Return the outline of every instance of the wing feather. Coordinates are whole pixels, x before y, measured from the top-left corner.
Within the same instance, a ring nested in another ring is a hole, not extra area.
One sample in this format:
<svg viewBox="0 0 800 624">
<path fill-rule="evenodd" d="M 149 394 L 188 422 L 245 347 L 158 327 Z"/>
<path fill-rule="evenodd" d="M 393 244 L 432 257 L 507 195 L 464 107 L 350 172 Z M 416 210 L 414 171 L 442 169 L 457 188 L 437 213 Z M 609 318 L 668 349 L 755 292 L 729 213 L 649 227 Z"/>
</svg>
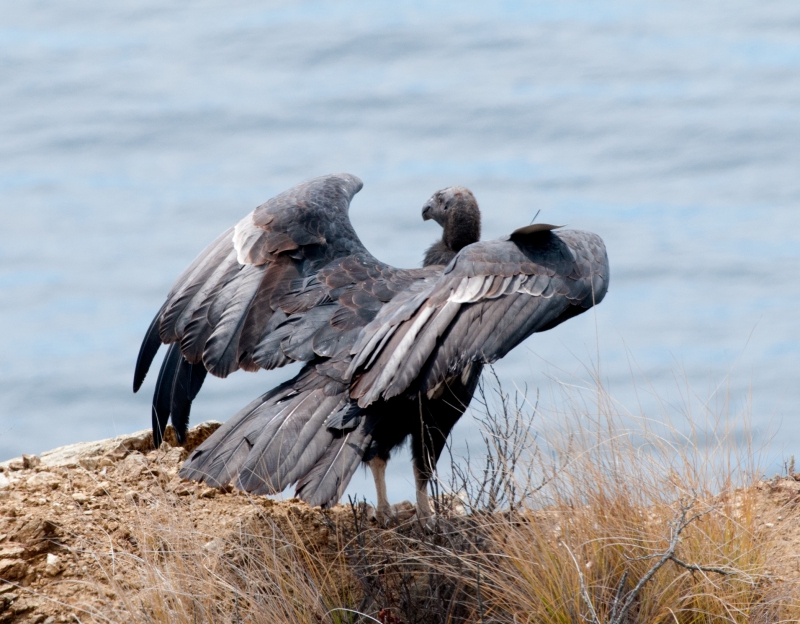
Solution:
<svg viewBox="0 0 800 624">
<path fill-rule="evenodd" d="M 322 456 L 313 467 L 297 484 L 296 495 L 311 505 L 329 507 L 335 504 L 341 497 L 352 476 L 364 457 L 370 445 L 372 439 L 362 426 L 334 440 L 333 444 L 329 445 Z"/>
<path fill-rule="evenodd" d="M 163 342 L 170 343 L 178 340 L 182 328 L 178 322 L 185 316 L 184 311 L 195 300 L 195 296 L 204 286 L 211 276 L 215 275 L 220 264 L 225 263 L 226 258 L 232 255 L 230 251 L 230 230 L 201 254 L 201 260 L 189 276 L 185 279 L 183 284 L 175 293 L 168 297 L 168 304 L 161 318 L 160 335 Z"/>
<path fill-rule="evenodd" d="M 608 285 L 608 261 L 602 241 L 594 234 L 569 230 L 556 233 L 549 230 L 537 230 L 531 233 L 516 231 L 514 238 L 473 244 L 464 248 L 438 279 L 428 281 L 421 291 L 389 301 L 365 329 L 352 351 L 353 358 L 348 373 L 353 381 L 351 394 L 363 408 L 380 399 L 388 399 L 417 388 L 427 393 L 449 378 L 461 375 L 474 361 L 484 364 L 496 361 L 534 332 L 547 330 L 580 313 L 602 300 Z M 392 339 L 383 340 L 391 331 Z"/>
<path fill-rule="evenodd" d="M 162 343 L 159 334 L 160 315 L 168 305 L 166 301 L 159 312 L 152 320 L 141 345 L 137 360 L 134 374 L 133 389 L 134 393 L 138 392 L 146 376 L 150 366 Z"/>
<path fill-rule="evenodd" d="M 179 444 L 184 444 L 186 440 L 186 433 L 188 428 L 191 405 L 201 388 L 207 372 L 203 364 L 191 364 L 181 356 L 180 361 L 174 375 L 171 391 L 170 404 L 170 418 L 175 429 L 176 436 Z"/>
<path fill-rule="evenodd" d="M 214 331 L 215 324 L 210 316 L 212 308 L 219 298 L 223 297 L 228 301 L 235 291 L 236 284 L 230 285 L 239 274 L 242 267 L 238 263 L 234 262 L 220 266 L 220 273 L 213 278 L 207 285 L 209 291 L 200 304 L 193 308 L 190 319 L 186 324 L 180 341 L 182 354 L 189 362 L 194 364 L 202 362 L 203 353 L 208 339 Z"/>
<path fill-rule="evenodd" d="M 246 265 L 237 276 L 236 280 L 227 287 L 231 292 L 224 305 L 219 305 L 219 317 L 206 343 L 203 354 L 203 361 L 209 372 L 220 377 L 225 377 L 239 368 L 238 354 L 239 350 L 239 339 L 251 304 L 256 296 L 266 269 L 264 265 Z M 209 322 L 214 322 L 218 301 L 209 309 Z"/>
<path fill-rule="evenodd" d="M 152 425 L 154 444 L 156 448 L 160 446 L 170 413 L 173 380 L 181 360 L 181 353 L 179 347 L 173 343 L 168 350 L 162 363 L 155 389 L 152 406 Z"/>
</svg>

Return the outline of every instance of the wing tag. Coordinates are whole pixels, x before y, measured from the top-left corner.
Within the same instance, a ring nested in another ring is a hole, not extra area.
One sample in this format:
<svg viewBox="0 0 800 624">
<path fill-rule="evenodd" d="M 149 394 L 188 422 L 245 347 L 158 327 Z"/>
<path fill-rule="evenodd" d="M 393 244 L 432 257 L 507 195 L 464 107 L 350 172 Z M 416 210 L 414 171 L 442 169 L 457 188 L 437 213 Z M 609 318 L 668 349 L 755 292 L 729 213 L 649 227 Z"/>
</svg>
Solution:
<svg viewBox="0 0 800 624">
<path fill-rule="evenodd" d="M 554 225 L 541 223 L 539 224 L 534 224 L 516 229 L 512 233 L 509 238 L 513 239 L 533 235 L 539 233 L 552 231 L 564 227 L 560 225 Z"/>
</svg>

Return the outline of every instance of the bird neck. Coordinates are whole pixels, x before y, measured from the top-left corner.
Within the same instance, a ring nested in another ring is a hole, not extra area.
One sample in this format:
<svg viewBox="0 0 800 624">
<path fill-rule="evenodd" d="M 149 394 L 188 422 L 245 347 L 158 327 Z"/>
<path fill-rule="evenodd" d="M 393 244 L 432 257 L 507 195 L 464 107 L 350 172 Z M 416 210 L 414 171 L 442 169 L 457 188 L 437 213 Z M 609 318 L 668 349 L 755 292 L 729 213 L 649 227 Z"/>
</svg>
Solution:
<svg viewBox="0 0 800 624">
<path fill-rule="evenodd" d="M 442 239 L 436 242 L 426 251 L 423 266 L 438 265 L 447 265 L 462 248 L 480 240 L 480 214 L 476 205 L 467 205 L 451 210 L 445 223 Z"/>
<path fill-rule="evenodd" d="M 447 248 L 456 253 L 466 246 L 480 240 L 481 223 L 480 225 L 480 213 L 476 204 L 472 202 L 460 205 L 451 210 L 444 227 L 442 239 Z"/>
<path fill-rule="evenodd" d="M 423 262 L 424 267 L 435 265 L 447 265 L 457 253 L 449 248 L 442 239 L 432 244 L 428 249 L 425 254 Z"/>
</svg>

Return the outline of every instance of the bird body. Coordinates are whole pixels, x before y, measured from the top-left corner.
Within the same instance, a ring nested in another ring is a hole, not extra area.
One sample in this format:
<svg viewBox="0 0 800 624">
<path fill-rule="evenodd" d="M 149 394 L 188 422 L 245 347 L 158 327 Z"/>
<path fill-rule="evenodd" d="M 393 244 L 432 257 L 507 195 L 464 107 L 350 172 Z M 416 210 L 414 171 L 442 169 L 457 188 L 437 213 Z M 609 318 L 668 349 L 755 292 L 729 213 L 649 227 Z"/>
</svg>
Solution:
<svg viewBox="0 0 800 624">
<path fill-rule="evenodd" d="M 294 361 L 306 362 L 299 374 L 243 408 L 190 455 L 180 474 L 221 488 L 231 482 L 249 492 L 270 494 L 295 484 L 297 495 L 312 504 L 326 506 L 337 503 L 359 463 L 368 462 L 375 477 L 380 515 L 389 513 L 383 474 L 392 449 L 410 437 L 417 485 L 417 506 L 420 519 L 430 516 L 426 487 L 451 429 L 469 405 L 484 365 L 496 361 L 534 332 L 547 330 L 597 304 L 606 293 L 609 277 L 607 256 L 601 239 L 594 234 L 539 225 L 523 227 L 504 239 L 480 242 L 480 213 L 472 192 L 459 186 L 439 191 L 423 206 L 423 219 L 435 219 L 443 228 L 442 238 L 427 251 L 423 269 L 397 269 L 377 260 L 363 247 L 348 218 L 349 203 L 362 184 L 354 175 L 336 174 L 307 181 L 266 202 L 210 245 L 177 280 L 144 338 L 134 377 L 134 391 L 138 390 L 161 342 L 171 344 L 158 376 L 153 404 L 153 436 L 158 444 L 170 418 L 181 442 L 188 426 L 189 411 L 208 371 L 223 378 L 236 370 L 272 369 Z"/>
</svg>

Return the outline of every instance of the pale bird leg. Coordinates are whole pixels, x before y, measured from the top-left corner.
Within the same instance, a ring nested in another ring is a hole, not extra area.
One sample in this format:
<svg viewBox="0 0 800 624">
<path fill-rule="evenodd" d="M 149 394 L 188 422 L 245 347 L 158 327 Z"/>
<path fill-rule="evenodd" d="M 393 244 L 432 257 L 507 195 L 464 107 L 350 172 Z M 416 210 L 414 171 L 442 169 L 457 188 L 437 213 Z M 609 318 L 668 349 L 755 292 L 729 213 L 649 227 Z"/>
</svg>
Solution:
<svg viewBox="0 0 800 624">
<path fill-rule="evenodd" d="M 377 505 L 376 510 L 378 521 L 384 525 L 393 517 L 392 509 L 388 501 L 385 477 L 386 466 L 387 462 L 379 457 L 371 459 L 368 463 L 372 473 L 375 484 L 377 496 Z"/>
<path fill-rule="evenodd" d="M 430 503 L 427 488 L 428 480 L 414 461 L 414 472 L 416 487 L 416 497 L 417 519 L 423 526 L 427 526 L 432 517 Z"/>
</svg>

